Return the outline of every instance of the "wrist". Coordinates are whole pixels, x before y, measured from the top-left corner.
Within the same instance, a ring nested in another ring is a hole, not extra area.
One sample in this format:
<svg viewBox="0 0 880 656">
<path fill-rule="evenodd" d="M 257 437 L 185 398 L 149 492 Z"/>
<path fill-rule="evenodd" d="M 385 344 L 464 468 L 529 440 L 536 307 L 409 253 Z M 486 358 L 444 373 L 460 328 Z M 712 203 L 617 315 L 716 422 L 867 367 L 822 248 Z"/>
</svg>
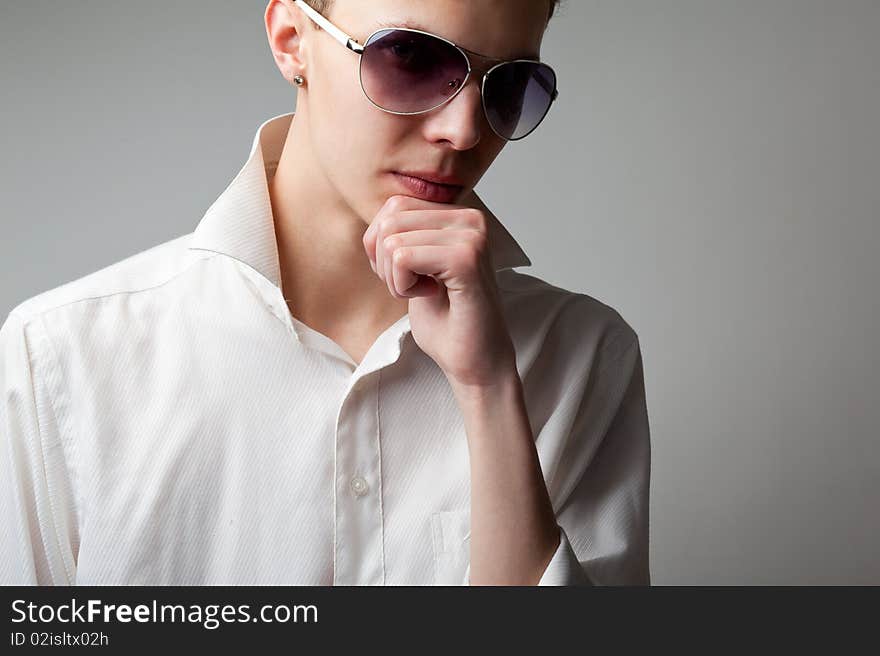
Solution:
<svg viewBox="0 0 880 656">
<path fill-rule="evenodd" d="M 450 384 L 457 400 L 464 410 L 494 407 L 518 398 L 522 391 L 522 383 L 515 365 L 515 364 L 496 370 L 492 378 L 479 383 L 466 383 L 450 378 Z"/>
</svg>

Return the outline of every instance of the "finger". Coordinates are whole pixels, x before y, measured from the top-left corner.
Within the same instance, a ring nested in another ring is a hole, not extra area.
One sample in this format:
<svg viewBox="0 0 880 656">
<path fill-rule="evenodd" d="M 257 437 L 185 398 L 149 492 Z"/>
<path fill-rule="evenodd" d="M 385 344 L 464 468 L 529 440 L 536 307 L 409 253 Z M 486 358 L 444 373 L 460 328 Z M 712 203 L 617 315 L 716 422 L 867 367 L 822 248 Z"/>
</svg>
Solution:
<svg viewBox="0 0 880 656">
<path fill-rule="evenodd" d="M 383 252 L 386 257 L 390 257 L 396 248 L 407 246 L 455 244 L 461 242 L 468 242 L 480 238 L 479 234 L 469 228 L 454 228 L 450 227 L 438 229 L 422 229 L 396 233 L 388 236 L 383 241 Z"/>
<path fill-rule="evenodd" d="M 485 224 L 482 215 L 478 216 L 471 208 L 464 208 L 436 210 L 431 209 L 399 210 L 392 215 L 377 214 L 365 233 L 363 241 L 366 252 L 377 273 L 383 273 L 380 277 L 384 277 L 384 268 L 381 261 L 385 255 L 382 246 L 383 240 L 393 234 L 421 229 L 443 229 L 449 227 L 485 229 Z"/>
<path fill-rule="evenodd" d="M 382 241 L 389 232 L 388 225 L 390 218 L 400 212 L 413 206 L 414 198 L 398 194 L 389 197 L 377 213 L 364 235 L 364 243 L 368 256 L 373 263 L 374 270 L 381 279 L 385 280 L 384 252 L 382 246 Z"/>
<path fill-rule="evenodd" d="M 396 293 L 392 271 L 393 259 L 393 252 L 389 252 L 383 245 L 382 251 L 383 255 L 383 269 L 382 269 L 385 282 L 393 296 L 400 297 L 400 295 Z M 385 243 L 383 239 L 383 244 Z"/>
<path fill-rule="evenodd" d="M 382 235 L 383 229 L 379 226 L 376 231 L 376 237 L 374 245 L 375 259 L 375 266 L 376 272 L 380 279 L 384 281 L 385 277 L 384 244 L 384 238 Z"/>
<path fill-rule="evenodd" d="M 479 253 L 472 243 L 459 242 L 447 245 L 421 245 L 395 248 L 395 266 L 406 269 L 412 273 L 432 276 L 449 288 L 463 288 L 479 278 Z"/>
<path fill-rule="evenodd" d="M 382 243 L 382 251 L 386 266 L 385 273 L 390 289 L 402 297 L 408 296 L 404 292 L 419 279 L 416 274 L 409 275 L 402 273 L 393 265 L 394 254 L 397 248 L 424 245 L 432 245 L 453 244 L 461 242 L 468 242 L 474 239 L 478 239 L 480 235 L 471 229 L 441 228 L 443 229 L 420 230 L 398 233 L 385 238 Z"/>
<path fill-rule="evenodd" d="M 407 291 L 417 283 L 420 276 L 414 273 L 404 266 L 399 263 L 399 258 L 394 256 L 394 252 L 391 252 L 388 258 L 390 265 L 390 275 L 391 287 L 393 291 L 397 296 L 402 298 L 408 296 Z"/>
<path fill-rule="evenodd" d="M 379 274 L 378 259 L 380 254 L 377 247 L 379 226 L 382 222 L 383 216 L 380 211 L 374 218 L 363 235 L 363 245 L 369 261 L 374 273 Z"/>
<path fill-rule="evenodd" d="M 485 233 L 486 229 L 481 216 L 477 216 L 471 212 L 464 212 L 444 210 L 408 210 L 383 221 L 381 226 L 377 230 L 377 240 L 376 244 L 377 260 L 387 264 L 386 260 L 390 256 L 387 245 L 387 239 L 392 236 L 409 234 L 430 231 L 439 234 L 444 231 L 459 232 L 463 230 L 472 230 Z M 387 278 L 390 267 L 384 264 L 378 267 L 380 272 Z M 452 241 L 438 238 L 436 243 L 448 243 Z M 431 242 L 417 241 L 418 244 Z"/>
</svg>

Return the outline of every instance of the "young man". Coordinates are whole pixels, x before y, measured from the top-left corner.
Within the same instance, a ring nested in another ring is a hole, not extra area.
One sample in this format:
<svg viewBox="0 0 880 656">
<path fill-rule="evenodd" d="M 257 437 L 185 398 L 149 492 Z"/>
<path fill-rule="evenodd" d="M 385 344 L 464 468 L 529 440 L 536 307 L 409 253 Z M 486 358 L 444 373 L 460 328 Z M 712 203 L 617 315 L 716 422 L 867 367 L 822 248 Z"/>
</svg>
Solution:
<svg viewBox="0 0 880 656">
<path fill-rule="evenodd" d="M 297 110 L 262 123 L 244 167 L 191 232 L 18 305 L 0 329 L 2 582 L 41 584 L 294 584 L 307 585 L 502 584 L 522 585 L 647 584 L 650 445 L 639 338 L 617 311 L 595 300 L 512 270 L 531 261 L 472 189 L 505 145 L 534 131 L 557 96 L 555 73 L 538 55 L 553 3 L 549 0 L 314 2 L 272 0 L 264 13 L 269 43 L 281 74 L 298 88 Z"/>
</svg>

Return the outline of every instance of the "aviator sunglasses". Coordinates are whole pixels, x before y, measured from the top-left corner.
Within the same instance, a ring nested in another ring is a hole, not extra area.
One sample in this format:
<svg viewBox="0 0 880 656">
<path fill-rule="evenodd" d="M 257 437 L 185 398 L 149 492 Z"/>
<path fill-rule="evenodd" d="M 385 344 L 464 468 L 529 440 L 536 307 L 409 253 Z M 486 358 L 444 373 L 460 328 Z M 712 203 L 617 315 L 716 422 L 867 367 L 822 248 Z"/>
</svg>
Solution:
<svg viewBox="0 0 880 656">
<path fill-rule="evenodd" d="M 557 77 L 552 67 L 540 61 L 531 59 L 500 60 L 486 57 L 465 49 L 442 37 L 416 29 L 406 28 L 384 28 L 371 33 L 363 46 L 302 0 L 293 3 L 337 41 L 360 56 L 359 76 L 362 89 L 368 100 L 379 109 L 393 114 L 410 115 L 426 113 L 452 100 L 466 84 L 473 70 L 468 53 L 496 62 L 483 76 L 481 91 L 483 108 L 490 126 L 497 135 L 508 141 L 521 140 L 537 128 L 558 96 Z"/>
</svg>

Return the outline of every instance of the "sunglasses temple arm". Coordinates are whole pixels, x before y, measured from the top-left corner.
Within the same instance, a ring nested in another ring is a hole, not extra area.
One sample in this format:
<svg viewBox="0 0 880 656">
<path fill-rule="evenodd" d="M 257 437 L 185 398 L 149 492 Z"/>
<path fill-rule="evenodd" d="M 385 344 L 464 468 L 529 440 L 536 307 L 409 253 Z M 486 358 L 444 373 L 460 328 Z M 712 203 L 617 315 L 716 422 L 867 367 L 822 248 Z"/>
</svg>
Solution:
<svg viewBox="0 0 880 656">
<path fill-rule="evenodd" d="M 338 28 L 302 0 L 295 0 L 294 4 L 299 7 L 302 11 L 318 25 L 331 35 L 337 41 L 348 48 L 358 53 L 363 53 L 363 46 L 359 45 L 354 39 Z"/>
</svg>

